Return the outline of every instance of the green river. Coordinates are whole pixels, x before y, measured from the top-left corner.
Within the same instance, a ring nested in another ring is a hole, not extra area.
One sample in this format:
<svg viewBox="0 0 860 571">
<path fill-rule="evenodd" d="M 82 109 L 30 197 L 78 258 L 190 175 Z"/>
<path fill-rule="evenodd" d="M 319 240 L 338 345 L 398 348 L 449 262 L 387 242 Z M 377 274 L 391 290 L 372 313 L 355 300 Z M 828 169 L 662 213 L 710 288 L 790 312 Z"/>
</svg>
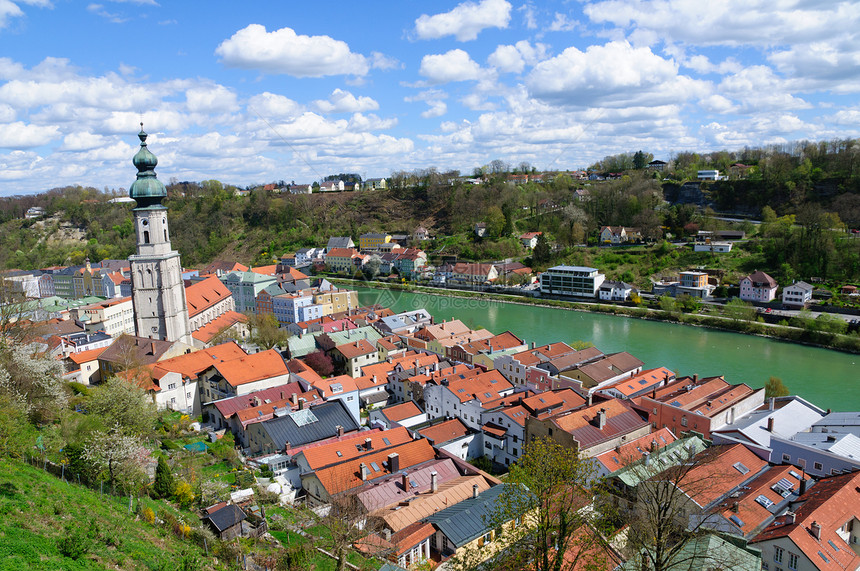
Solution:
<svg viewBox="0 0 860 571">
<path fill-rule="evenodd" d="M 538 345 L 554 342 L 590 341 L 605 353 L 627 351 L 644 361 L 647 368 L 662 366 L 668 367 L 678 375 L 723 376 L 731 383 L 744 382 L 753 387 L 762 387 L 770 376 L 778 376 L 792 392 L 823 408 L 844 411 L 860 411 L 860 356 L 763 338 L 696 327 L 616 316 L 515 304 L 357 287 L 362 305 L 377 303 L 397 311 L 425 308 L 437 320 L 457 318 L 473 328 L 482 327 L 497 333 L 509 330 L 524 340 Z"/>
</svg>

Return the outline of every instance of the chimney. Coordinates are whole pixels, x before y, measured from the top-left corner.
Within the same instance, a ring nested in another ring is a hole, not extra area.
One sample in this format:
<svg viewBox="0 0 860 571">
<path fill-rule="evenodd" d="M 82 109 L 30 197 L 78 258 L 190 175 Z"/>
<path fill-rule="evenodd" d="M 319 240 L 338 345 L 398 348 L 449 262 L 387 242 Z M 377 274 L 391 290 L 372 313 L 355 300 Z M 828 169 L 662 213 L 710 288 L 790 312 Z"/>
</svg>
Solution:
<svg viewBox="0 0 860 571">
<path fill-rule="evenodd" d="M 606 412 L 605 408 L 601 408 L 598 412 L 594 419 L 594 423 L 597 428 L 601 430 L 605 427 L 606 423 Z"/>
<path fill-rule="evenodd" d="M 768 409 L 769 411 L 773 411 L 774 409 L 775 401 L 775 397 L 770 397 L 769 402 Z"/>
<path fill-rule="evenodd" d="M 693 377 L 693 384 L 696 384 L 698 381 L 698 374 L 694 374 Z"/>
<path fill-rule="evenodd" d="M 409 492 L 410 488 L 410 484 L 409 479 L 406 473 L 403 473 L 401 478 L 402 482 L 402 487 L 404 491 L 405 492 Z"/>
<path fill-rule="evenodd" d="M 305 403 L 305 399 L 303 398 L 302 398 L 298 400 L 298 409 L 303 411 Z"/>
<path fill-rule="evenodd" d="M 438 475 L 436 471 L 432 471 L 430 474 L 431 483 L 430 486 L 430 492 L 435 494 L 438 490 Z"/>
<path fill-rule="evenodd" d="M 344 430 L 343 426 L 339 425 L 335 428 L 337 429 L 337 434 L 338 438 L 342 438 L 344 434 Z"/>
<path fill-rule="evenodd" d="M 294 407 L 298 407 L 298 393 L 293 393 L 291 396 L 291 400 L 292 404 Z"/>
<path fill-rule="evenodd" d="M 592 406 L 593 402 L 593 396 L 591 392 L 589 392 L 587 396 L 587 406 Z"/>
<path fill-rule="evenodd" d="M 369 438 L 365 438 L 365 450 L 372 450 L 372 439 L 368 437 Z"/>
<path fill-rule="evenodd" d="M 739 512 L 739 503 L 740 502 L 736 501 L 732 503 L 731 510 L 732 512 L 737 513 Z"/>
<path fill-rule="evenodd" d="M 389 472 L 393 473 L 398 472 L 400 467 L 399 464 L 399 454 L 395 453 L 388 454 L 389 468 Z"/>
<path fill-rule="evenodd" d="M 473 498 L 477 498 L 479 495 L 479 488 L 478 484 L 473 484 L 472 490 L 472 496 Z"/>
<path fill-rule="evenodd" d="M 536 348 L 536 344 L 533 340 L 533 342 L 531 342 L 531 350 L 534 350 Z"/>
<path fill-rule="evenodd" d="M 821 525 L 815 521 L 813 521 L 810 526 L 810 531 L 815 538 L 816 540 L 820 540 L 821 536 Z"/>
<path fill-rule="evenodd" d="M 366 464 L 362 462 L 359 467 L 360 471 L 360 474 L 362 481 L 366 481 L 369 475 L 369 471 L 367 466 Z"/>
<path fill-rule="evenodd" d="M 810 483 L 810 479 L 801 479 L 800 482 L 799 492 L 801 496 L 807 492 Z"/>
<path fill-rule="evenodd" d="M 253 398 L 253 404 L 255 407 L 259 407 L 261 404 L 260 398 L 256 396 L 254 397 Z"/>
<path fill-rule="evenodd" d="M 374 385 L 377 383 L 377 377 L 374 373 L 374 375 L 372 375 L 372 381 Z"/>
<path fill-rule="evenodd" d="M 284 400 L 285 398 L 285 393 L 282 389 L 280 392 L 280 400 Z"/>
<path fill-rule="evenodd" d="M 621 452 L 621 445 L 619 444 L 617 444 L 614 449 L 614 450 L 616 454 L 620 454 Z"/>
<path fill-rule="evenodd" d="M 774 431 L 774 417 L 770 416 L 769 418 L 768 416 L 767 427 L 767 431 L 773 433 Z"/>
<path fill-rule="evenodd" d="M 785 523 L 790 525 L 795 523 L 796 521 L 796 514 L 790 511 L 786 513 L 786 519 Z"/>
</svg>

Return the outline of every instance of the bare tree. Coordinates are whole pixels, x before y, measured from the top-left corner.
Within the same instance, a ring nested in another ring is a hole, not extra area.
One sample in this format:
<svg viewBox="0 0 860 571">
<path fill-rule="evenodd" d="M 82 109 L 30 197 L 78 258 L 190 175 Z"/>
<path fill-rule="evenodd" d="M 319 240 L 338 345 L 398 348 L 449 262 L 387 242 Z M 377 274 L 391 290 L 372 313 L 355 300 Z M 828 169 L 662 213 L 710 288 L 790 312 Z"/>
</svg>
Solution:
<svg viewBox="0 0 860 571">
<path fill-rule="evenodd" d="M 320 541 L 321 546 L 329 551 L 337 560 L 337 571 L 343 571 L 346 567 L 348 553 L 356 543 L 361 543 L 364 552 L 369 552 L 376 557 L 384 557 L 390 550 L 385 541 L 377 535 L 382 529 L 382 520 L 375 518 L 369 518 L 366 509 L 355 494 L 345 494 L 332 499 L 328 513 L 322 517 L 316 516 L 318 525 L 322 526 L 327 532 Z"/>
</svg>

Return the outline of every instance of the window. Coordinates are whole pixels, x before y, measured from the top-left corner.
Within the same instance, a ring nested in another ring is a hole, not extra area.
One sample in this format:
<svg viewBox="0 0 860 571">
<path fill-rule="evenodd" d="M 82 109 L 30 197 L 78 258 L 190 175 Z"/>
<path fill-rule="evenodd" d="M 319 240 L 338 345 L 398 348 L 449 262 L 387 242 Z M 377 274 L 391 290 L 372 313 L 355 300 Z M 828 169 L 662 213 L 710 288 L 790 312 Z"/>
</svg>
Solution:
<svg viewBox="0 0 860 571">
<path fill-rule="evenodd" d="M 822 463 L 818 462 L 814 462 L 813 465 L 814 470 L 820 471 L 824 468 L 823 467 Z"/>
<path fill-rule="evenodd" d="M 685 427 L 686 427 L 688 423 L 687 424 L 687 419 L 686 417 L 682 417 L 681 421 L 681 425 Z"/>
<path fill-rule="evenodd" d="M 782 563 L 783 559 L 783 551 L 784 551 L 781 547 L 775 546 L 774 549 L 774 561 L 777 563 Z"/>
<path fill-rule="evenodd" d="M 782 456 L 782 461 L 785 462 L 790 462 L 791 460 L 791 456 L 788 454 L 783 453 Z"/>
<path fill-rule="evenodd" d="M 170 383 L 167 388 L 169 389 L 167 390 L 171 390 L 176 388 L 176 383 Z"/>
<path fill-rule="evenodd" d="M 761 567 L 763 571 L 768 571 L 769 567 L 768 563 L 767 563 L 763 561 L 762 560 Z"/>
<path fill-rule="evenodd" d="M 789 552 L 789 556 L 788 567 L 795 570 L 797 569 L 798 557 L 798 555 L 793 553 Z"/>
</svg>

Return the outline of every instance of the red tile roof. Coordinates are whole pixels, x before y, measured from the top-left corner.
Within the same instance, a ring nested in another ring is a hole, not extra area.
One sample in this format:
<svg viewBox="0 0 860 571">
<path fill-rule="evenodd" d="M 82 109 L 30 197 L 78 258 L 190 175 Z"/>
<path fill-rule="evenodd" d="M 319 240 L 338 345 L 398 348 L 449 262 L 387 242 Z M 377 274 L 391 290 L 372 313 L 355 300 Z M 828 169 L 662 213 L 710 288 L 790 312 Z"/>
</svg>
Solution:
<svg viewBox="0 0 860 571">
<path fill-rule="evenodd" d="M 674 378 L 675 373 L 665 367 L 660 367 L 643 371 L 637 375 L 606 386 L 602 387 L 601 391 L 606 391 L 613 389 L 617 391 L 627 398 L 636 393 L 670 380 Z"/>
<path fill-rule="evenodd" d="M 768 463 L 757 456 L 752 450 L 741 444 L 715 446 L 705 450 L 696 457 L 701 461 L 688 472 L 680 486 L 690 498 L 700 506 L 705 507 L 740 485 L 746 480 L 750 480 L 757 474 L 767 467 Z M 740 469 L 742 464 L 745 469 Z"/>
<path fill-rule="evenodd" d="M 336 346 L 336 350 L 342 354 L 347 359 L 352 359 L 357 357 L 371 354 L 377 352 L 376 348 L 366 339 L 360 339 L 357 341 Z"/>
<path fill-rule="evenodd" d="M 288 369 L 281 355 L 274 348 L 266 351 L 219 363 L 213 365 L 229 384 L 234 387 L 253 382 L 288 374 Z"/>
<path fill-rule="evenodd" d="M 195 316 L 231 296 L 230 292 L 224 284 L 217 277 L 213 276 L 206 279 L 186 287 L 185 292 L 189 318 Z"/>
<path fill-rule="evenodd" d="M 202 326 L 192 333 L 192 337 L 200 341 L 206 345 L 221 332 L 239 323 L 246 323 L 249 319 L 241 313 L 231 310 L 222 314 L 207 324 Z"/>
<path fill-rule="evenodd" d="M 286 384 L 257 391 L 247 394 L 219 400 L 212 403 L 225 419 L 228 419 L 239 411 L 254 407 L 257 400 L 261 401 L 272 400 L 284 400 L 288 394 L 292 394 L 301 390 L 301 386 L 297 383 L 286 383 Z"/>
<path fill-rule="evenodd" d="M 177 372 L 185 379 L 195 379 L 198 374 L 209 368 L 215 363 L 241 358 L 247 354 L 234 342 L 230 341 L 213 347 L 182 355 L 159 362 L 152 369 L 153 378 L 160 379 L 170 372 Z"/>
<path fill-rule="evenodd" d="M 785 516 L 778 518 L 751 542 L 756 543 L 786 537 L 796 544 L 816 567 L 825 571 L 841 571 L 845 569 L 856 569 L 860 563 L 860 558 L 849 544 L 837 533 L 838 529 L 860 515 L 860 472 L 823 478 L 799 498 L 803 503 L 796 510 L 794 523 L 790 523 Z M 816 538 L 812 529 L 813 522 L 820 526 L 820 539 Z"/>
<path fill-rule="evenodd" d="M 498 399 L 501 395 L 499 393 L 513 388 L 510 382 L 506 380 L 498 370 L 491 370 L 473 377 L 468 377 L 464 379 L 449 380 L 448 389 L 462 402 L 467 402 L 476 399 L 482 403 Z"/>
<path fill-rule="evenodd" d="M 403 403 L 383 408 L 380 412 L 390 421 L 397 422 L 404 420 L 423 414 L 422 412 L 414 401 L 408 401 Z"/>
<path fill-rule="evenodd" d="M 455 439 L 460 438 L 469 434 L 469 428 L 458 418 L 455 418 L 427 427 L 418 431 L 419 434 L 430 441 L 435 447 Z"/>
<path fill-rule="evenodd" d="M 435 452 L 426 439 L 419 439 L 379 451 L 374 451 L 348 461 L 316 471 L 316 476 L 328 493 L 332 495 L 351 490 L 364 484 L 360 471 L 360 466 L 363 462 L 369 469 L 369 481 L 392 473 L 388 465 L 388 455 L 396 452 L 399 457 L 399 469 L 402 470 L 415 465 L 435 458 Z M 379 471 L 373 468 L 373 464 L 379 467 Z"/>
<path fill-rule="evenodd" d="M 268 266 L 252 267 L 250 270 L 251 272 L 262 275 L 267 275 L 271 276 L 275 275 L 276 271 L 276 265 L 266 265 Z"/>
<path fill-rule="evenodd" d="M 654 447 L 654 443 L 656 443 L 656 448 L 661 448 L 675 441 L 677 437 L 667 428 L 662 428 L 654 432 L 641 437 L 627 443 L 619 447 L 595 456 L 595 460 L 599 462 L 611 473 L 633 462 L 642 458 L 644 452 L 650 452 Z"/>
<path fill-rule="evenodd" d="M 403 427 L 397 427 L 389 430 L 379 431 L 359 431 L 347 434 L 335 441 L 311 448 L 300 451 L 311 470 L 317 470 L 324 467 L 344 462 L 362 455 L 372 450 L 379 451 L 413 441 L 407 429 Z M 365 448 L 367 438 L 371 441 L 371 448 Z"/>
<path fill-rule="evenodd" d="M 358 389 L 354 379 L 348 375 L 341 375 L 339 376 L 316 380 L 312 383 L 314 387 L 321 391 L 324 397 L 330 397 L 346 393 L 357 391 Z"/>
<path fill-rule="evenodd" d="M 75 363 L 79 365 L 86 362 L 97 360 L 99 356 L 108 347 L 104 347 L 95 349 L 74 353 L 72 353 L 67 357 Z"/>
</svg>

